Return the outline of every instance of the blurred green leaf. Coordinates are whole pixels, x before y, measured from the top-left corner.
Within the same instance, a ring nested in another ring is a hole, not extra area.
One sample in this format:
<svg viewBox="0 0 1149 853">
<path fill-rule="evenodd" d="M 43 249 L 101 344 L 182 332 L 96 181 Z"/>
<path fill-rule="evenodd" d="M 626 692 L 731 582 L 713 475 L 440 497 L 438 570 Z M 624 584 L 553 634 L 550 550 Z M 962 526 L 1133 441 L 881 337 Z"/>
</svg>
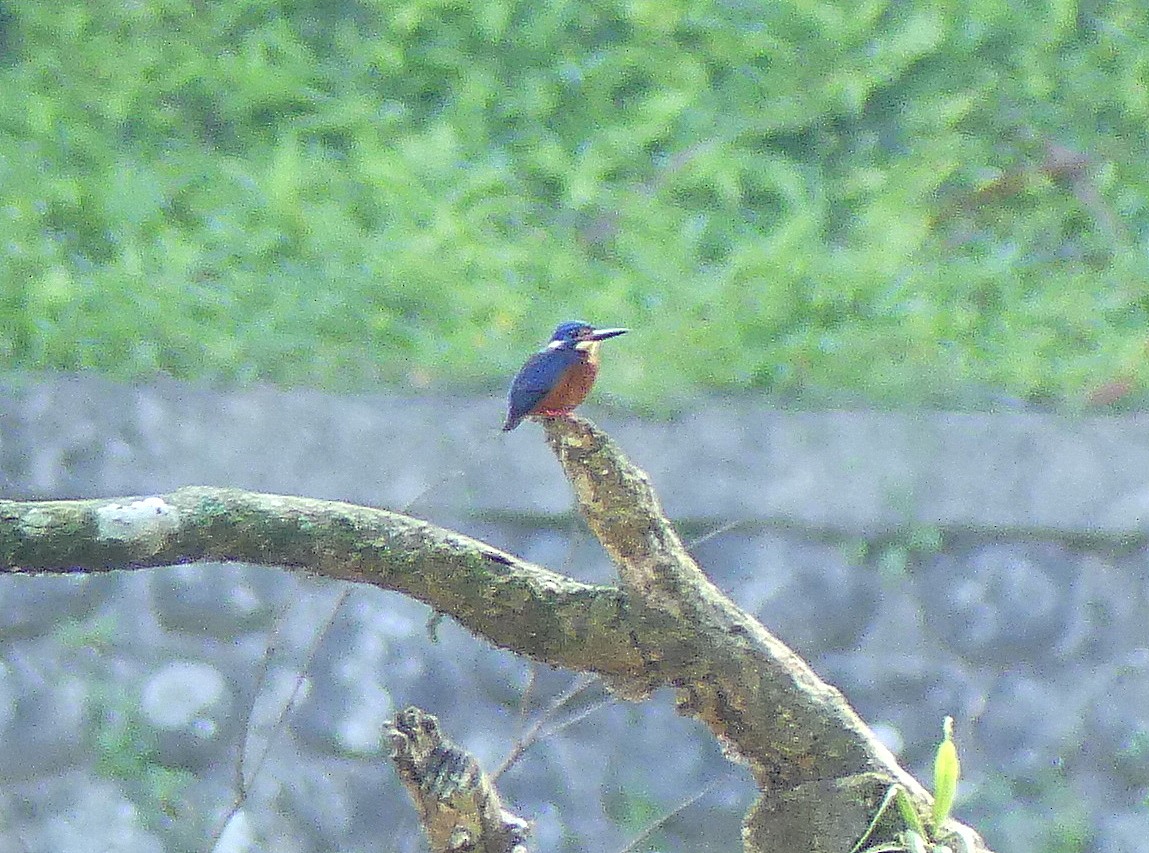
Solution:
<svg viewBox="0 0 1149 853">
<path fill-rule="evenodd" d="M 1149 319 L 1149 163 L 1140 147 L 1149 118 L 1140 36 L 1149 28 L 1149 8 L 1127 3 L 1014 7 L 974 0 L 923 7 L 871 0 L 848 7 L 826 1 L 750 2 L 461 3 L 450 0 L 400 0 L 396 3 L 242 0 L 211 4 L 69 1 L 13 5 L 0 78 L 0 367 L 27 369 L 96 369 L 128 379 L 160 371 L 180 376 L 360 389 L 378 383 L 500 383 L 561 319 L 628 325 L 643 333 L 602 372 L 602 391 L 650 408 L 702 389 L 760 389 L 787 400 L 922 403 L 1011 398 L 1081 404 L 1114 387 L 1144 396 Z"/>
</svg>

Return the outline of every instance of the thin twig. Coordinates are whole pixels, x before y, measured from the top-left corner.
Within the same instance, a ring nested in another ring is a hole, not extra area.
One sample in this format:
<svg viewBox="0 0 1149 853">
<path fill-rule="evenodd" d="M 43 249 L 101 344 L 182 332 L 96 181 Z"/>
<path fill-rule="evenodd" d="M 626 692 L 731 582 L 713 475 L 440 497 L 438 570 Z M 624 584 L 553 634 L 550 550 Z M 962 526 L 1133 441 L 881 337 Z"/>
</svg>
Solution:
<svg viewBox="0 0 1149 853">
<path fill-rule="evenodd" d="M 247 754 L 250 743 L 249 739 L 254 727 L 256 707 L 270 671 L 271 662 L 277 653 L 283 625 L 292 608 L 293 601 L 288 601 L 283 606 L 277 618 L 261 659 L 252 690 L 251 701 L 247 709 L 243 740 L 241 744 L 236 764 L 236 776 L 235 785 L 238 797 L 241 801 L 246 800 L 248 787 L 245 769 Z"/>
<path fill-rule="evenodd" d="M 330 629 L 340 609 L 350 594 L 352 587 L 345 584 L 334 602 L 330 613 L 312 640 L 291 692 L 269 732 L 263 751 L 252 767 L 250 777 L 245 779 L 245 764 L 248 742 L 246 736 L 241 747 L 237 767 L 239 775 L 237 795 L 212 836 L 209 850 L 214 850 L 231 822 L 247 800 L 248 792 L 255 782 L 274 744 L 275 737 L 283 728 L 287 715 L 294 709 L 307 674 L 322 641 Z M 267 669 L 273 643 L 269 643 L 268 652 L 264 657 L 263 671 Z M 249 732 L 254 714 L 255 698 L 248 719 Z"/>
<path fill-rule="evenodd" d="M 519 720 L 517 726 L 518 731 L 521 733 L 525 730 L 533 693 L 538 681 L 539 664 L 532 662 L 529 669 L 527 682 L 523 689 L 519 704 Z"/>
<path fill-rule="evenodd" d="M 272 748 L 275 734 L 280 731 L 287 716 L 293 709 L 298 700 L 301 689 L 320 646 L 333 624 L 339 611 L 355 587 L 345 584 L 334 602 L 330 613 L 313 639 L 305 657 L 303 665 L 296 677 L 290 697 L 282 708 L 262 753 L 252 769 L 252 774 L 247 783 L 249 787 L 253 784 Z"/>
<path fill-rule="evenodd" d="M 555 717 L 559 710 L 599 679 L 585 674 L 576 679 L 573 685 L 553 700 L 537 720 L 516 742 L 508 755 L 496 770 L 490 774 L 492 781 L 497 781 L 503 773 L 507 770 L 537 741 L 562 728 L 550 729 L 544 734 L 543 729 Z M 594 711 L 603 705 L 591 705 Z M 581 714 L 576 717 L 581 720 L 587 714 Z"/>
<path fill-rule="evenodd" d="M 577 713 L 548 729 L 541 737 L 548 738 L 558 734 L 573 725 L 588 717 L 602 708 L 616 704 L 618 700 L 614 695 L 604 695 Z"/>
<path fill-rule="evenodd" d="M 687 543 L 687 550 L 692 551 L 697 547 L 718 536 L 722 535 L 735 529 L 745 523 L 745 520 L 737 520 L 725 523 L 701 536 Z"/>
<path fill-rule="evenodd" d="M 426 486 L 406 503 L 400 511 L 406 514 L 410 513 L 411 509 L 440 488 L 452 481 L 466 477 L 466 471 L 462 468 L 456 468 L 445 473 L 440 477 Z M 493 456 L 494 442 L 504 434 L 500 431 L 494 431 L 475 445 L 476 455 L 473 457 L 481 463 L 486 461 Z"/>
<path fill-rule="evenodd" d="M 649 825 L 617 853 L 631 853 L 650 836 L 676 816 L 691 806 L 711 791 L 717 786 L 718 780 L 714 780 L 670 811 L 658 818 Z"/>
<path fill-rule="evenodd" d="M 438 489 L 453 480 L 464 477 L 466 473 L 463 469 L 459 468 L 446 473 L 441 477 L 427 485 L 404 505 L 401 510 L 404 514 L 408 514 L 414 506 Z"/>
</svg>

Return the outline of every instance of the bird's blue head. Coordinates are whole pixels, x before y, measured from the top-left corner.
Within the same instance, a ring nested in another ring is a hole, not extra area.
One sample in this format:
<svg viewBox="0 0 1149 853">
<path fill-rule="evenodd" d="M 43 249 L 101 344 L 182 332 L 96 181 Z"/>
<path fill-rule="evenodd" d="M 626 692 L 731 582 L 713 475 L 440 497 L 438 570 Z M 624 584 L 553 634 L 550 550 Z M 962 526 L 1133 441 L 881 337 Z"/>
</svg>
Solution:
<svg viewBox="0 0 1149 853">
<path fill-rule="evenodd" d="M 556 328 L 547 347 L 549 349 L 576 349 L 581 344 L 603 340 L 623 334 L 630 330 L 623 328 L 597 329 L 586 323 L 579 321 L 570 321 L 561 324 Z"/>
</svg>

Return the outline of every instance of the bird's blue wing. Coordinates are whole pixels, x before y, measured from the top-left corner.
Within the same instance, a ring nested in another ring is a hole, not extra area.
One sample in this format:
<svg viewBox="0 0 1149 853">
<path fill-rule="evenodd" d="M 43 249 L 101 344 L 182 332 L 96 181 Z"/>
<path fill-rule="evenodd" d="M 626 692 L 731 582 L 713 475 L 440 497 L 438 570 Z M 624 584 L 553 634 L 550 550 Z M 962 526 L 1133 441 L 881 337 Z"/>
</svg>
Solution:
<svg viewBox="0 0 1149 853">
<path fill-rule="evenodd" d="M 559 382 L 565 371 L 576 363 L 580 357 L 578 353 L 570 348 L 557 350 L 543 350 L 531 356 L 523 366 L 513 380 L 508 396 L 508 414 L 503 430 L 513 429 L 546 395 Z"/>
</svg>

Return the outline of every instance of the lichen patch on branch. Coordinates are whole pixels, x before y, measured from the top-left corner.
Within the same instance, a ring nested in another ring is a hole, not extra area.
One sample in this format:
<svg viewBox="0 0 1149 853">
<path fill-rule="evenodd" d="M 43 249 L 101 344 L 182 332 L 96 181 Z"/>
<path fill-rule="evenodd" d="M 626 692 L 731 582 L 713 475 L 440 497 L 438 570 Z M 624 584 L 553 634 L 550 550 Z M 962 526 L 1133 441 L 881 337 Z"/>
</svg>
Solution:
<svg viewBox="0 0 1149 853">
<path fill-rule="evenodd" d="M 144 540 L 156 545 L 161 544 L 164 539 L 179 530 L 180 516 L 178 509 L 159 497 L 152 496 L 124 504 L 112 502 L 95 509 L 98 539 L 119 541 Z"/>
</svg>

